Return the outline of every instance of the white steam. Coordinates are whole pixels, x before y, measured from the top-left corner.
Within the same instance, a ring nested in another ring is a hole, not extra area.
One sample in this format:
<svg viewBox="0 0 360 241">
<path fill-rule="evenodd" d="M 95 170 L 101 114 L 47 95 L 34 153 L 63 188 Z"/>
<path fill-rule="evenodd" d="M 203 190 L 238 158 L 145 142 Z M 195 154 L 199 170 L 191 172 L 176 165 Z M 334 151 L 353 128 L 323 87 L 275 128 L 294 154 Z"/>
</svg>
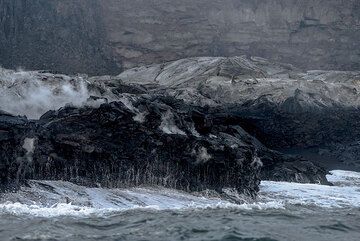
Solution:
<svg viewBox="0 0 360 241">
<path fill-rule="evenodd" d="M 186 133 L 176 126 L 173 113 L 169 110 L 162 115 L 162 121 L 160 127 L 159 127 L 164 133 L 169 134 L 186 135 Z"/>
<path fill-rule="evenodd" d="M 0 110 L 2 110 L 17 115 L 25 115 L 29 118 L 36 119 L 49 110 L 56 110 L 68 104 L 75 106 L 82 106 L 87 101 L 90 96 L 86 83 L 81 77 L 72 78 L 64 75 L 42 74 L 35 72 L 15 71 L 0 69 Z"/>
</svg>

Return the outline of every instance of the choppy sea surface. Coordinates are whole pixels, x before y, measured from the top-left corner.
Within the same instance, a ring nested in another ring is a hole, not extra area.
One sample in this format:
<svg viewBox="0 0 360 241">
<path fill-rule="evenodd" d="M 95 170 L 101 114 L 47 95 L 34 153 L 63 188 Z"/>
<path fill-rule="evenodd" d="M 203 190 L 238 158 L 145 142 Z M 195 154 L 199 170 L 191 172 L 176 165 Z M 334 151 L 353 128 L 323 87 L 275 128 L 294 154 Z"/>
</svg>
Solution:
<svg viewBox="0 0 360 241">
<path fill-rule="evenodd" d="M 244 198 L 228 189 L 229 198 L 224 199 L 211 192 L 189 193 L 157 187 L 148 188 L 114 189 L 88 188 L 61 181 L 34 181 L 17 193 L 0 194 L 0 240 L 167 240 L 230 240 L 263 241 L 282 240 L 287 241 L 314 240 L 360 241 L 360 173 L 356 172 L 335 170 L 327 178 L 334 186 L 265 181 L 261 182 L 261 191 L 257 200 L 238 204 Z"/>
</svg>

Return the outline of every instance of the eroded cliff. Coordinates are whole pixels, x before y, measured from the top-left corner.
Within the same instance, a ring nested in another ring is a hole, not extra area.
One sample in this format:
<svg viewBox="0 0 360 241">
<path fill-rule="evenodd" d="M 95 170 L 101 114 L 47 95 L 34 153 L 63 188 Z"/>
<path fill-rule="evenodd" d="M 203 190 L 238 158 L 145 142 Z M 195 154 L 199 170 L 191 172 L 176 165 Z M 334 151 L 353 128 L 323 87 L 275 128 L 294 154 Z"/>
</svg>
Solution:
<svg viewBox="0 0 360 241">
<path fill-rule="evenodd" d="M 0 0 L 0 64 L 8 68 L 15 68 L 21 66 L 31 69 L 47 69 L 65 72 L 82 72 L 93 74 L 115 73 L 125 68 L 195 56 L 234 56 L 243 54 L 264 57 L 274 60 L 291 63 L 305 69 L 329 69 L 356 70 L 360 69 L 360 51 L 359 47 L 360 31 L 360 2 L 356 0 L 216 0 L 209 1 L 205 0 L 90 0 L 86 1 L 64 0 Z"/>
</svg>

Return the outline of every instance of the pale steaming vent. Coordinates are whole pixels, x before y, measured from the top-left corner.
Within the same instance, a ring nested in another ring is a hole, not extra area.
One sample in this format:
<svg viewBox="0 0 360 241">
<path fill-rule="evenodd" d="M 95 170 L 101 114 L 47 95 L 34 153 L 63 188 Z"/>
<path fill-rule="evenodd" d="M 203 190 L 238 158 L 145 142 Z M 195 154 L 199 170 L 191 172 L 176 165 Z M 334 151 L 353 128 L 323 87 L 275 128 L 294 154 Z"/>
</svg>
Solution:
<svg viewBox="0 0 360 241">
<path fill-rule="evenodd" d="M 173 113 L 169 110 L 164 114 L 162 116 L 162 121 L 160 127 L 159 127 L 164 133 L 169 134 L 173 134 L 186 135 L 186 133 L 177 127 L 175 123 Z"/>
<path fill-rule="evenodd" d="M 35 149 L 35 138 L 25 138 L 23 144 L 22 148 L 26 150 L 26 152 L 25 157 L 28 162 L 32 162 L 33 158 L 33 156 Z"/>
<path fill-rule="evenodd" d="M 40 75 L 36 72 L 14 71 L 0 69 L 0 109 L 16 115 L 25 115 L 29 118 L 36 119 L 49 110 L 56 110 L 68 104 L 76 106 L 82 106 L 90 96 L 85 82 L 80 78 L 71 79 L 70 77 L 59 75 L 44 74 Z"/>
<path fill-rule="evenodd" d="M 198 150 L 193 150 L 192 153 L 193 156 L 196 156 L 196 163 L 200 164 L 201 163 L 205 163 L 209 161 L 212 157 L 208 152 L 207 148 L 203 147 L 199 147 L 201 148 L 198 148 Z"/>
<path fill-rule="evenodd" d="M 253 167 L 262 167 L 263 165 L 263 164 L 260 158 L 256 156 L 253 158 L 253 160 L 251 164 Z"/>
<path fill-rule="evenodd" d="M 206 162 L 212 158 L 212 156 L 210 155 L 205 147 L 201 147 L 199 150 L 198 156 L 198 160 L 202 162 Z"/>
<path fill-rule="evenodd" d="M 27 151 L 27 155 L 28 154 L 34 153 L 35 147 L 34 143 L 35 139 L 33 138 L 26 138 L 25 137 L 24 142 L 22 147 Z"/>
</svg>

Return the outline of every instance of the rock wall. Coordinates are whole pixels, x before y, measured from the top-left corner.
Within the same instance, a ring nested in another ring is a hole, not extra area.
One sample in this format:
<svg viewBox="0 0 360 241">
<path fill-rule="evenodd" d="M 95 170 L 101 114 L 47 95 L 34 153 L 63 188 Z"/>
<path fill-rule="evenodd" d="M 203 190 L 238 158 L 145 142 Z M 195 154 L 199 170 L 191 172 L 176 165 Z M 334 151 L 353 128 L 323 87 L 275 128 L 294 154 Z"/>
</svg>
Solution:
<svg viewBox="0 0 360 241">
<path fill-rule="evenodd" d="M 307 69 L 359 69 L 360 52 L 359 48 L 360 30 L 360 2 L 356 0 L 343 1 L 339 0 L 202 0 L 181 0 L 177 1 L 169 0 L 111 0 L 102 2 L 105 22 L 109 41 L 118 59 L 123 61 L 126 68 L 141 63 L 150 63 L 178 59 L 191 56 L 232 56 L 245 54 L 264 57 L 283 62 L 288 62 Z"/>
<path fill-rule="evenodd" d="M 125 68 L 195 56 L 222 56 L 251 55 L 264 57 L 274 60 L 291 63 L 305 69 L 329 69 L 356 70 L 360 69 L 360 51 L 359 47 L 360 31 L 360 2 L 356 0 L 198 0 L 79 0 L 0 0 L 0 64 L 9 68 L 21 66 L 32 69 L 47 69 L 65 72 L 85 72 L 91 74 L 115 73 Z"/>
</svg>

